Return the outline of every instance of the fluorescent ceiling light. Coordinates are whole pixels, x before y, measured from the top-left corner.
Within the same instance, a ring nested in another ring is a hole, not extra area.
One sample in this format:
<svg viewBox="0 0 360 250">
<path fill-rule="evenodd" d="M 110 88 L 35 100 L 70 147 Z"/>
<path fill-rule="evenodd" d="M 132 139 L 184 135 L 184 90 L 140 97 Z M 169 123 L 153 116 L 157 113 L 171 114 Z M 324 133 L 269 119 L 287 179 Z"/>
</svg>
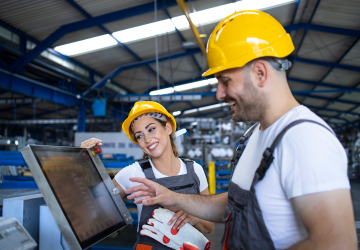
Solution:
<svg viewBox="0 0 360 250">
<path fill-rule="evenodd" d="M 55 50 L 64 55 L 69 56 L 78 55 L 86 53 L 91 52 L 105 48 L 116 45 L 118 43 L 109 35 L 101 35 L 103 36 L 99 36 L 88 39 L 83 40 L 67 44 L 55 47 Z"/>
<path fill-rule="evenodd" d="M 181 85 L 174 87 L 166 88 L 153 91 L 152 91 L 148 94 L 153 95 L 159 95 L 170 94 L 175 92 L 179 92 L 188 90 L 205 86 L 218 83 L 217 79 L 215 78 L 210 78 L 212 79 L 208 79 L 195 82 Z"/>
<path fill-rule="evenodd" d="M 124 43 L 128 43 L 134 41 L 141 40 L 147 38 L 155 37 L 156 35 L 160 35 L 165 34 L 168 32 L 174 32 L 175 28 L 170 19 L 165 19 L 167 20 L 164 20 L 139 26 L 132 28 L 112 33 L 120 42 Z"/>
<path fill-rule="evenodd" d="M 191 13 L 190 16 L 194 24 L 198 26 L 214 23 L 237 11 L 246 10 L 263 10 L 295 2 L 297 0 L 244 0 L 235 3 L 231 3 L 208 9 Z M 128 43 L 154 37 L 156 35 L 160 35 L 168 33 L 175 32 L 175 27 L 180 30 L 188 29 L 190 28 L 186 17 L 183 15 L 177 17 L 147 24 L 115 32 L 113 34 L 121 43 Z M 88 53 L 107 48 L 117 45 L 117 42 L 109 35 L 103 35 L 101 36 L 95 37 L 55 47 L 55 50 L 67 56 L 73 56 Z"/>
<path fill-rule="evenodd" d="M 229 106 L 228 105 L 227 103 L 220 103 L 212 105 L 201 107 L 200 106 L 199 111 L 210 110 L 208 109 L 213 109 L 225 106 Z"/>
<path fill-rule="evenodd" d="M 174 90 L 171 86 L 171 88 L 166 88 L 153 91 L 152 91 L 148 94 L 153 95 L 161 95 L 170 94 L 174 92 Z"/>
<path fill-rule="evenodd" d="M 181 114 L 181 111 L 176 111 L 172 113 L 173 116 L 177 116 Z"/>
<path fill-rule="evenodd" d="M 218 108 L 225 106 L 229 106 L 228 105 L 227 103 L 217 103 L 219 104 L 215 104 L 202 107 L 188 110 L 186 110 L 182 113 L 184 114 L 188 114 L 197 112 L 202 111 Z"/>
<path fill-rule="evenodd" d="M 182 113 L 184 114 L 188 114 L 198 112 L 198 109 L 196 108 L 194 109 L 186 110 Z"/>
<path fill-rule="evenodd" d="M 174 87 L 175 91 L 179 92 L 181 91 L 185 91 L 191 89 L 197 88 L 205 86 L 212 84 L 214 84 L 218 83 L 218 80 L 215 78 L 210 78 L 212 79 L 208 79 L 195 82 L 181 85 Z"/>
</svg>

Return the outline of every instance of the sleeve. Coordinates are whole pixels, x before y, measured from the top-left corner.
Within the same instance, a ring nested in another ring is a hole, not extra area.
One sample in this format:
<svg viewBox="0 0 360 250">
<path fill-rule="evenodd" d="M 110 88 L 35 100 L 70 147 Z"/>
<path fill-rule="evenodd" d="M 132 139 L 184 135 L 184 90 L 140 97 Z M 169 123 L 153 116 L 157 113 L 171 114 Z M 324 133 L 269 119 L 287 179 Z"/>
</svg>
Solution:
<svg viewBox="0 0 360 250">
<path fill-rule="evenodd" d="M 125 190 L 131 187 L 131 182 L 128 178 L 133 177 L 133 173 L 135 170 L 135 163 L 132 164 L 120 170 L 114 177 L 117 183 Z"/>
<path fill-rule="evenodd" d="M 208 187 L 208 183 L 203 169 L 202 166 L 195 162 L 194 163 L 194 170 L 198 177 L 200 181 L 200 185 L 199 189 L 201 193 L 203 191 Z"/>
<path fill-rule="evenodd" d="M 304 123 L 293 128 L 286 133 L 279 146 L 277 154 L 274 154 L 276 160 L 278 156 L 277 167 L 280 174 L 281 182 L 288 199 L 309 194 L 334 190 L 339 189 L 349 189 L 350 186 L 347 174 L 347 157 L 344 149 L 338 139 L 332 134 L 324 128 L 316 124 Z"/>
</svg>

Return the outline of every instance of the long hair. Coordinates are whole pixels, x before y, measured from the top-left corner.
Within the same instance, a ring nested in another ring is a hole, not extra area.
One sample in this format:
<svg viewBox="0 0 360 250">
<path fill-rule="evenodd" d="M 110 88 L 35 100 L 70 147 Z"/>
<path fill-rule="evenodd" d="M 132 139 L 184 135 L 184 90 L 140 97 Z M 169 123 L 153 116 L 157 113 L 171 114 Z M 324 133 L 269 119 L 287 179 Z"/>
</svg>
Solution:
<svg viewBox="0 0 360 250">
<path fill-rule="evenodd" d="M 169 136 L 171 145 L 174 156 L 176 157 L 178 156 L 178 152 L 177 148 L 175 144 L 175 132 L 173 127 L 173 131 Z M 153 118 L 156 119 L 165 129 L 167 122 Z M 144 151 L 143 158 L 149 158 L 147 154 Z M 133 137 L 135 141 L 137 141 L 134 135 Z"/>
</svg>

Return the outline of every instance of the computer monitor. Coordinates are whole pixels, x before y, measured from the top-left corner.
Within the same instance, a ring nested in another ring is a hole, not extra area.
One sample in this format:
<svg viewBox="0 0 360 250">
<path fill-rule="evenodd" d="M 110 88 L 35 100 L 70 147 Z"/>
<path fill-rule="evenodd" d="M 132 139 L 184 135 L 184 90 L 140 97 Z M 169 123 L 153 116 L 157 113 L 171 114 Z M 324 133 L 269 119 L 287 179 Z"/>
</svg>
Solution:
<svg viewBox="0 0 360 250">
<path fill-rule="evenodd" d="M 20 150 L 29 168 L 67 243 L 71 249 L 85 249 L 108 236 L 134 221 L 118 193 L 113 192 L 115 187 L 110 178 L 98 155 L 93 155 L 90 149 L 56 146 L 39 146 L 31 145 Z"/>
</svg>

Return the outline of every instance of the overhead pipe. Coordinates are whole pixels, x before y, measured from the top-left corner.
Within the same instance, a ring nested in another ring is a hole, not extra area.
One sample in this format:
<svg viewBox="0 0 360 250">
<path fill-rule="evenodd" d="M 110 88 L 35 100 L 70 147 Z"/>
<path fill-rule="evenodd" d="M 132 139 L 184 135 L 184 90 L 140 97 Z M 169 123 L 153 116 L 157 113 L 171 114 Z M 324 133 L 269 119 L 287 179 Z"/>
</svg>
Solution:
<svg viewBox="0 0 360 250">
<path fill-rule="evenodd" d="M 191 19 L 189 11 L 187 7 L 187 4 L 183 1 L 185 0 L 176 0 L 177 3 L 183 13 L 186 17 L 189 23 L 191 29 L 201 50 L 203 55 L 206 56 L 206 50 L 204 44 L 196 27 L 193 23 Z"/>
<path fill-rule="evenodd" d="M 98 82 L 96 83 L 83 93 L 82 95 L 85 96 L 91 91 L 95 89 L 101 88 L 107 81 L 107 80 L 112 78 L 119 74 L 121 71 L 138 67 L 150 64 L 155 62 L 157 58 L 149 58 L 151 59 L 147 59 L 130 63 L 123 65 L 121 65 L 108 74 L 104 77 Z M 200 52 L 200 49 L 189 49 L 189 50 L 177 52 L 170 55 L 171 58 L 173 59 L 181 57 L 195 54 Z M 167 60 L 169 57 L 169 55 L 163 55 L 165 56 L 161 56 L 157 59 L 160 61 Z"/>
</svg>

